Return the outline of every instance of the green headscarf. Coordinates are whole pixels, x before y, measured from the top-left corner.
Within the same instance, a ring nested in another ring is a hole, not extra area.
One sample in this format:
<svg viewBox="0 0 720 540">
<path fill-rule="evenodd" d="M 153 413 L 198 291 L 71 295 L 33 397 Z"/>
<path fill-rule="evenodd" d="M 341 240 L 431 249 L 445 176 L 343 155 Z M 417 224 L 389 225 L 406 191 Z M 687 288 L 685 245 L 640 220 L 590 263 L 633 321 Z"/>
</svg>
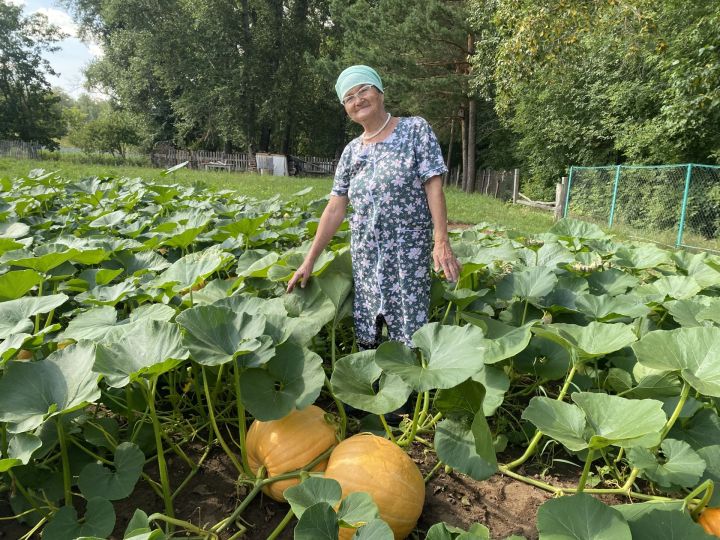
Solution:
<svg viewBox="0 0 720 540">
<path fill-rule="evenodd" d="M 380 92 L 384 91 L 381 79 L 375 70 L 369 66 L 361 65 L 354 65 L 345 69 L 338 77 L 335 87 L 336 92 L 341 103 L 346 93 L 352 88 L 361 84 L 371 84 L 377 88 Z"/>
</svg>

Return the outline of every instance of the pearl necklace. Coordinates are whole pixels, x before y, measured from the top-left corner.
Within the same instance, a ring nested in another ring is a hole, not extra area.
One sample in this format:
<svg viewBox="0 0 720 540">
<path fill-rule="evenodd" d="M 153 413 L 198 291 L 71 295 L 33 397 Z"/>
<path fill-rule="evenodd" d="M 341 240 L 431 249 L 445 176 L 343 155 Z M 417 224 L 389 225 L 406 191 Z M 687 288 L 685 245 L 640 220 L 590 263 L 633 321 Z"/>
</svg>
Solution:
<svg viewBox="0 0 720 540">
<path fill-rule="evenodd" d="M 373 138 L 383 131 L 390 121 L 391 119 L 391 114 L 387 112 L 387 117 L 385 121 L 381 127 L 376 131 L 371 134 L 367 135 L 368 134 L 363 134 L 362 137 L 363 141 L 367 141 Z"/>
</svg>

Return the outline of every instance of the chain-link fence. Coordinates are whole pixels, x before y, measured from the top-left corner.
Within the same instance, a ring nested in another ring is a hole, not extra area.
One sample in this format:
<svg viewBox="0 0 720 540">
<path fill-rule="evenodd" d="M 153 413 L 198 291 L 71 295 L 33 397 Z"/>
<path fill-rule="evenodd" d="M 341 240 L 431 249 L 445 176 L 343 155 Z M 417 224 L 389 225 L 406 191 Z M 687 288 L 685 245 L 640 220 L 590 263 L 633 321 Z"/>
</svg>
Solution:
<svg viewBox="0 0 720 540">
<path fill-rule="evenodd" d="M 631 235 L 669 245 L 691 247 L 720 252 L 720 166 L 689 164 L 685 165 L 577 167 L 570 168 L 564 215 L 598 222 L 611 228 L 616 227 Z"/>
</svg>

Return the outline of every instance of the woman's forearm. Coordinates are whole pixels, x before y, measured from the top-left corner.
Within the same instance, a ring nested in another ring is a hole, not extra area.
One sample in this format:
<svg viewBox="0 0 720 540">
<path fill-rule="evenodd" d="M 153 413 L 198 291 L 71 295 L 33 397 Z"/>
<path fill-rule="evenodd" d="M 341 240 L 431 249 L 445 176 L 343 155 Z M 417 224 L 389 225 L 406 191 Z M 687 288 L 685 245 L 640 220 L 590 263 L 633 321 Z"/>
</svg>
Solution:
<svg viewBox="0 0 720 540">
<path fill-rule="evenodd" d="M 442 180 L 440 176 L 435 176 L 428 180 L 424 185 L 427 197 L 428 204 L 433 224 L 435 242 L 448 242 L 447 215 L 447 210 L 446 203 L 442 187 Z"/>
<path fill-rule="evenodd" d="M 337 230 L 345 218 L 348 201 L 348 197 L 336 196 L 331 196 L 330 200 L 327 205 L 321 216 L 316 234 L 310 249 L 305 259 L 315 261 L 330 241 Z"/>
</svg>

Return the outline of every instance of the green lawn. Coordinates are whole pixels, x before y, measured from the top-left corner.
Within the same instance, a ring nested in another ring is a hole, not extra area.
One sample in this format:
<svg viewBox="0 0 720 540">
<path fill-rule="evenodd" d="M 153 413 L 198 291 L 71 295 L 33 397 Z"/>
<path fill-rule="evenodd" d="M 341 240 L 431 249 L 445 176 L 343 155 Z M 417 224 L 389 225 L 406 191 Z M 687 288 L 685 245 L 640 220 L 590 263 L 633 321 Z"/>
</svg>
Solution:
<svg viewBox="0 0 720 540">
<path fill-rule="evenodd" d="M 41 168 L 47 171 L 60 171 L 63 176 L 77 179 L 96 175 L 138 177 L 161 183 L 178 183 L 188 185 L 206 185 L 213 188 L 234 189 L 246 195 L 262 199 L 278 194 L 285 199 L 307 187 L 313 187 L 312 192 L 300 198 L 305 201 L 321 197 L 330 191 L 333 180 L 329 177 L 277 177 L 235 172 L 215 172 L 181 169 L 168 176 L 160 176 L 162 169 L 128 166 L 110 166 L 72 163 L 60 161 L 41 161 L 0 158 L 0 177 L 24 176 L 32 169 Z M 445 188 L 450 223 L 487 223 L 530 234 L 546 231 L 552 224 L 552 217 L 550 213 L 510 204 L 477 194 L 466 194 L 454 188 Z"/>
</svg>

